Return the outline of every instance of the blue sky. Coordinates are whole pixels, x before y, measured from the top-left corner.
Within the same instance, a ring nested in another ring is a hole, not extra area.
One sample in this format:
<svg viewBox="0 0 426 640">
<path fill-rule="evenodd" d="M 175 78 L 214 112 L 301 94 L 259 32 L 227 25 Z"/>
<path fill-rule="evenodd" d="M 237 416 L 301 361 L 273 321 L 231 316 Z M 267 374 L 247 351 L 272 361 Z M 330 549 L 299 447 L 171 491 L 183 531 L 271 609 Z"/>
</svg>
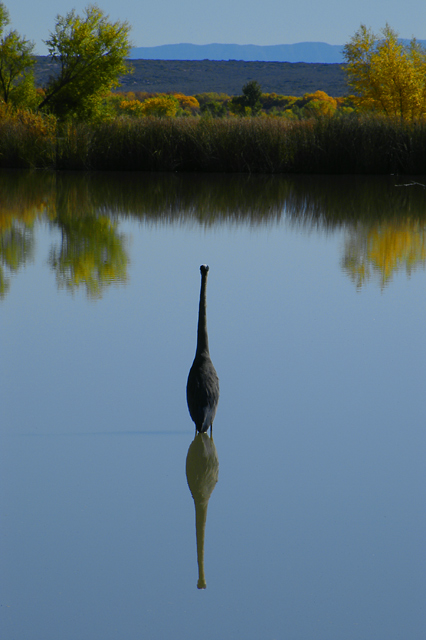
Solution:
<svg viewBox="0 0 426 640">
<path fill-rule="evenodd" d="M 133 46 L 153 46 L 165 44 L 188 43 L 198 44 L 225 43 L 266 45 L 294 43 L 308 41 L 319 41 L 331 44 L 345 44 L 362 22 L 377 32 L 388 22 L 403 38 L 426 39 L 426 4 L 424 0 L 358 0 L 349 2 L 344 0 L 293 0 L 289 2 L 279 2 L 272 0 L 152 0 L 148 2 L 98 0 L 97 4 L 114 20 L 127 20 L 132 26 L 131 37 Z M 36 53 L 43 55 L 47 51 L 42 41 L 48 38 L 57 14 L 64 15 L 73 8 L 80 14 L 89 2 L 79 0 L 3 0 L 9 11 L 13 27 L 22 35 L 36 43 Z"/>
</svg>

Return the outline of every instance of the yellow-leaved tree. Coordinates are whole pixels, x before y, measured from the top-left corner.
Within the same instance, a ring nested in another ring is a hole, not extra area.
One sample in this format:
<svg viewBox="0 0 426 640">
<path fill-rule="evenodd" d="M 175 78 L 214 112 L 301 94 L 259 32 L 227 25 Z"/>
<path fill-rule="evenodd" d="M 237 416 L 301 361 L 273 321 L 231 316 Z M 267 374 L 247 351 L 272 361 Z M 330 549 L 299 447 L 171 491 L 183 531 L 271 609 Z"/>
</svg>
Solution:
<svg viewBox="0 0 426 640">
<path fill-rule="evenodd" d="M 378 36 L 362 24 L 359 29 L 342 50 L 347 64 L 346 69 L 347 81 L 354 91 L 353 101 L 359 109 L 378 112 L 390 117 L 396 117 L 406 121 L 426 117 L 426 52 L 414 38 L 408 45 L 400 41 L 396 32 L 388 24 Z"/>
<path fill-rule="evenodd" d="M 333 116 L 337 108 L 337 102 L 335 98 L 329 96 L 324 92 L 319 90 L 313 93 L 304 95 L 301 101 L 303 105 L 302 112 L 304 117 L 312 117 Z"/>
<path fill-rule="evenodd" d="M 141 115 L 161 117 L 174 117 L 176 114 L 179 107 L 179 103 L 177 99 L 170 95 L 163 94 L 148 99 L 143 102 L 141 108 Z"/>
</svg>

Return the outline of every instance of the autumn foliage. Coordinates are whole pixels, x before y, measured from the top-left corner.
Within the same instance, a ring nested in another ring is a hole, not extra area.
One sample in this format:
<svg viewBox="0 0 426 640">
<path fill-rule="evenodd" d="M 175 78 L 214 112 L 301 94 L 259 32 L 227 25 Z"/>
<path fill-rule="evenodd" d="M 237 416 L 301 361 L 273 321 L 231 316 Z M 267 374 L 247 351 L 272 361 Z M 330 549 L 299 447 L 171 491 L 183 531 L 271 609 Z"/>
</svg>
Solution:
<svg viewBox="0 0 426 640">
<path fill-rule="evenodd" d="M 356 107 L 363 111 L 370 111 L 390 117 L 405 120 L 413 120 L 426 117 L 426 51 L 413 39 L 408 46 L 402 43 L 398 38 L 398 34 L 387 25 L 378 36 L 363 24 L 359 29 L 344 48 L 344 56 L 347 63 L 346 71 L 349 86 L 356 92 L 352 98 Z"/>
</svg>

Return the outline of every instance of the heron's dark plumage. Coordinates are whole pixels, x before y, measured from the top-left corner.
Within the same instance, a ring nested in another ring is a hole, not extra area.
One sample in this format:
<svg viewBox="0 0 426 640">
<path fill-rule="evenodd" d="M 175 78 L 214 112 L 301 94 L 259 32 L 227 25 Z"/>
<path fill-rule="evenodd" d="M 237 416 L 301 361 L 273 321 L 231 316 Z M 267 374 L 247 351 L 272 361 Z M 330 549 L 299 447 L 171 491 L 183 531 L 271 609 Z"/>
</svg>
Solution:
<svg viewBox="0 0 426 640">
<path fill-rule="evenodd" d="M 187 402 L 190 415 L 196 426 L 196 430 L 202 433 L 207 431 L 213 424 L 219 399 L 219 380 L 215 369 L 210 357 L 208 342 L 206 311 L 206 290 L 208 267 L 203 265 L 200 269 L 201 273 L 201 284 L 196 352 L 194 360 L 188 376 L 187 387 Z"/>
</svg>

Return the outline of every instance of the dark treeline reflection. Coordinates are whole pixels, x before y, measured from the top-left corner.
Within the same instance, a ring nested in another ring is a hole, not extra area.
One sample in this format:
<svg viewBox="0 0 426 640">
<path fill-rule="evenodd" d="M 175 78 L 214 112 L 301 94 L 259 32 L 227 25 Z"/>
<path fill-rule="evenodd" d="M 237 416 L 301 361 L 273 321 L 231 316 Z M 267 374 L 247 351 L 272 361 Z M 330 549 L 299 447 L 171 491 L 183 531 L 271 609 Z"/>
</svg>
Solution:
<svg viewBox="0 0 426 640">
<path fill-rule="evenodd" d="M 406 216 L 425 219 L 426 190 L 420 185 L 400 186 L 412 183 L 410 179 L 396 177 L 334 176 L 315 176 L 239 175 L 219 174 L 213 175 L 181 174 L 113 173 L 115 174 L 58 175 L 57 188 L 69 192 L 74 189 L 79 192 L 79 198 L 87 197 L 91 202 L 86 204 L 99 213 L 169 222 L 193 220 L 205 225 L 225 222 L 243 224 L 259 224 L 276 223 L 284 217 L 298 224 L 332 229 L 338 226 L 364 222 L 376 222 Z"/>
<path fill-rule="evenodd" d="M 322 176 L 284 175 L 133 173 L 55 173 L 12 171 L 2 171 L 0 175 L 1 215 L 7 212 L 18 215 L 39 214 L 42 209 L 53 220 L 60 212 L 124 217 L 149 218 L 156 221 L 196 220 L 206 225 L 223 222 L 252 223 L 262 224 L 277 222 L 284 216 L 298 224 L 327 228 L 357 223 L 374 223 L 407 217 L 425 220 L 426 189 L 409 178 L 394 176 Z M 415 178 L 416 182 L 426 184 L 426 175 L 423 179 Z"/>
<path fill-rule="evenodd" d="M 425 246 L 426 190 L 423 185 L 426 179 L 391 176 L 323 176 L 198 174 L 122 173 L 63 173 L 4 171 L 0 173 L 0 269 L 0 279 L 3 295 L 7 289 L 11 273 L 28 260 L 30 252 L 12 246 L 23 242 L 23 235 L 15 230 L 26 228 L 25 241 L 29 247 L 34 223 L 42 217 L 61 232 L 61 243 L 52 247 L 49 262 L 56 274 L 58 285 L 72 289 L 84 285 L 89 295 L 100 295 L 103 287 L 114 282 L 125 282 L 128 262 L 124 237 L 118 233 L 117 225 L 122 218 L 131 218 L 163 224 L 200 224 L 206 226 L 221 224 L 259 226 L 276 224 L 285 219 L 287 223 L 305 228 L 330 231 L 343 228 L 349 234 L 341 266 L 359 287 L 376 273 L 383 284 L 389 281 L 395 268 L 405 267 L 409 271 L 425 262 Z"/>
</svg>

